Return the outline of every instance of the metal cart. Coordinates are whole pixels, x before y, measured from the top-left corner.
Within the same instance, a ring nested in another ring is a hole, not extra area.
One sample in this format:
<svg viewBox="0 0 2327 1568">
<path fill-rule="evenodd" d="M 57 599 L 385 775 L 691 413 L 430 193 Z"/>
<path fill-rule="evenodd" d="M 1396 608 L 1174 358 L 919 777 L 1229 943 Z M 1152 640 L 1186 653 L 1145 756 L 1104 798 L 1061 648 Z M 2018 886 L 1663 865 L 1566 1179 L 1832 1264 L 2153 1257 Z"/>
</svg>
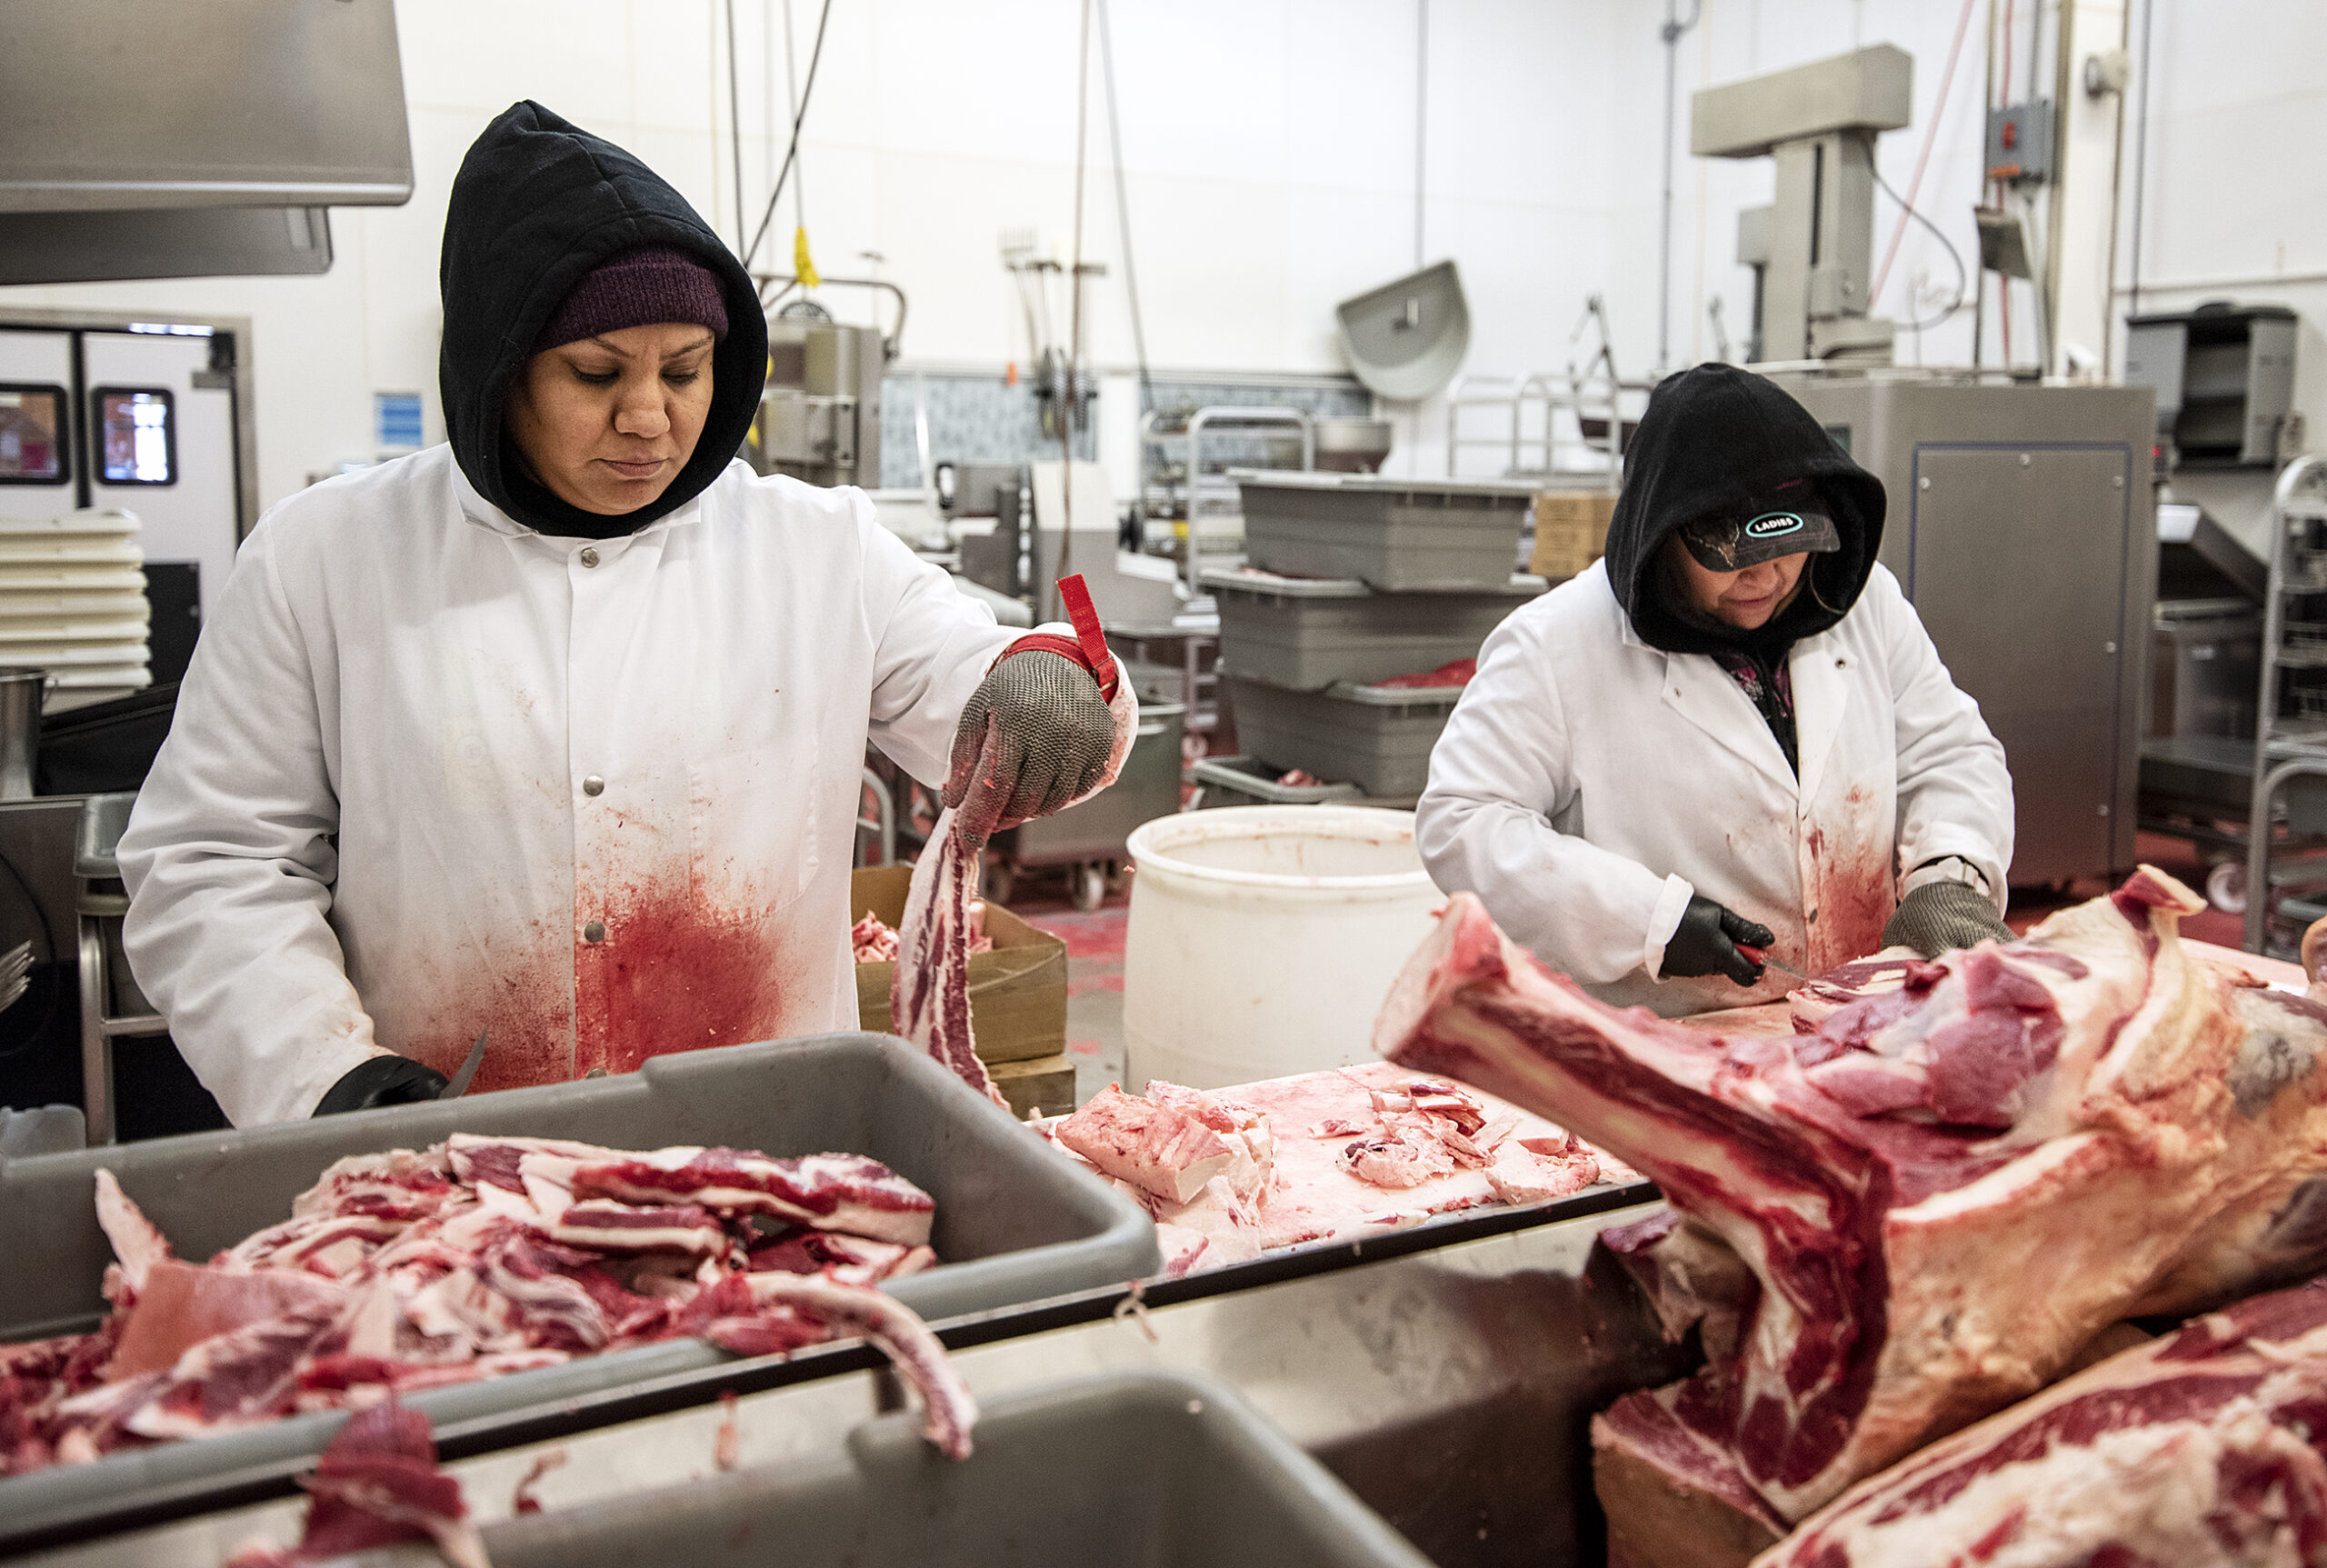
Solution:
<svg viewBox="0 0 2327 1568">
<path fill-rule="evenodd" d="M 2272 822 L 2281 792 L 2296 780 L 2327 780 L 2327 688 L 2307 688 L 2297 693 L 2302 714 L 2291 724 L 2280 718 L 2282 683 L 2287 672 L 2327 670 L 2327 623 L 2290 614 L 2291 608 L 2327 604 L 2327 460 L 2306 455 L 2285 465 L 2275 486 L 2270 541 L 2270 567 L 2250 803 L 2243 948 L 2260 954 L 2273 934 L 2280 936 L 2278 946 L 2292 954 L 2291 938 L 2270 931 L 2273 889 L 2285 889 L 2278 900 L 2281 921 L 2307 922 L 2327 913 L 2327 902 L 2312 890 L 2327 885 L 2327 866 L 2314 863 L 2302 881 L 2272 874 L 2273 834 L 2263 827 Z"/>
</svg>

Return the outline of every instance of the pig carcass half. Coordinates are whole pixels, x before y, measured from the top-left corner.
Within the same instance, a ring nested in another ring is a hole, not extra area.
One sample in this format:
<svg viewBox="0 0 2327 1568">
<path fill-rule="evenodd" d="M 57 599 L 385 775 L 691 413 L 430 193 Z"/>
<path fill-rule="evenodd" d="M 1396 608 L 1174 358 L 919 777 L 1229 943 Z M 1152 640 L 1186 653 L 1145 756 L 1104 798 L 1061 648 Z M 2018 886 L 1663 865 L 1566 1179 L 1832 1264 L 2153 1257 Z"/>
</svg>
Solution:
<svg viewBox="0 0 2327 1568">
<path fill-rule="evenodd" d="M 1709 1364 L 1690 1381 L 1628 1397 L 1595 1423 L 1596 1441 L 1632 1447 L 1716 1496 L 1742 1483 L 1783 1521 L 1795 1521 L 1905 1453 L 2044 1386 L 2099 1329 L 2128 1315 L 2192 1311 L 2316 1268 L 2326 1248 L 2327 1075 L 2327 1008 L 2246 984 L 2182 951 L 2175 925 L 2202 903 L 2170 876 L 2144 867 L 2113 894 L 2058 913 L 2022 940 L 1948 954 L 1793 1038 L 1712 1036 L 1599 1004 L 1503 937 L 1474 898 L 1458 894 L 1391 991 L 1374 1044 L 1399 1064 L 1465 1081 L 1573 1128 L 1658 1181 L 1678 1218 L 1617 1235 L 1672 1335 L 1698 1327 Z"/>
</svg>

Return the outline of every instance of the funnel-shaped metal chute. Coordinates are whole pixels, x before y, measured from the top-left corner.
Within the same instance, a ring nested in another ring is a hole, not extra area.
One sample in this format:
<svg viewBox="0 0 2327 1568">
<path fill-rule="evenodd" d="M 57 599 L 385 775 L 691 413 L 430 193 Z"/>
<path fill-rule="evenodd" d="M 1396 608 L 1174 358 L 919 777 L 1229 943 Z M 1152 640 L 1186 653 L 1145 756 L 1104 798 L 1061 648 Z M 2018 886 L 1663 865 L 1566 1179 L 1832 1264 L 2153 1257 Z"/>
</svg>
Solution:
<svg viewBox="0 0 2327 1568">
<path fill-rule="evenodd" d="M 1422 400 L 1440 391 L 1453 379 L 1466 353 L 1470 336 L 1470 316 L 1455 264 L 1449 259 L 1342 303 L 1336 309 L 1342 345 L 1359 381 L 1380 396 L 1400 400 Z"/>
</svg>

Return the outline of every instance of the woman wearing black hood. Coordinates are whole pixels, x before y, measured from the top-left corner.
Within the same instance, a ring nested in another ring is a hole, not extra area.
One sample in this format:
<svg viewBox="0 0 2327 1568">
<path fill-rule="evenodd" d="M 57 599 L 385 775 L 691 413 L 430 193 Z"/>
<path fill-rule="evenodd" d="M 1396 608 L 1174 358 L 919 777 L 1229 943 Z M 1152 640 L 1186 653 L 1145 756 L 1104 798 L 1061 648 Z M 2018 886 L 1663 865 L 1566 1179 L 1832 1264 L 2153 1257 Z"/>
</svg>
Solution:
<svg viewBox="0 0 2327 1568">
<path fill-rule="evenodd" d="M 1493 635 L 1435 752 L 1416 827 L 1424 859 L 1443 890 L 1475 892 L 1507 934 L 1604 1000 L 1674 1016 L 1774 999 L 1795 983 L 1740 947 L 1755 948 L 1813 975 L 1896 943 L 1931 953 L 2009 934 L 2002 921 L 2014 811 L 2004 756 L 1970 698 L 1955 687 L 1893 576 L 1876 562 L 1886 504 L 1881 483 L 1845 456 L 1802 406 L 1767 379 L 1716 364 L 1694 368 L 1657 386 L 1633 445 L 1603 561 L 1511 616 Z"/>
<path fill-rule="evenodd" d="M 1054 651 L 1027 651 L 876 523 L 864 494 L 757 476 L 735 457 L 764 387 L 767 337 L 752 278 L 680 195 L 630 155 L 527 102 L 501 115 L 470 150 L 453 188 L 443 249 L 441 388 L 450 444 L 315 486 L 273 507 L 250 536 L 186 678 L 175 723 L 121 844 L 130 964 L 196 1073 L 237 1124 L 434 1096 L 486 1028 L 479 1092 L 633 1069 L 650 1054 L 855 1026 L 848 881 L 864 748 L 868 738 L 914 775 L 958 794 L 990 733 L 998 756 L 978 777 L 1011 820 L 1051 811 L 1102 777 L 1127 733 L 1089 668 Z"/>
</svg>

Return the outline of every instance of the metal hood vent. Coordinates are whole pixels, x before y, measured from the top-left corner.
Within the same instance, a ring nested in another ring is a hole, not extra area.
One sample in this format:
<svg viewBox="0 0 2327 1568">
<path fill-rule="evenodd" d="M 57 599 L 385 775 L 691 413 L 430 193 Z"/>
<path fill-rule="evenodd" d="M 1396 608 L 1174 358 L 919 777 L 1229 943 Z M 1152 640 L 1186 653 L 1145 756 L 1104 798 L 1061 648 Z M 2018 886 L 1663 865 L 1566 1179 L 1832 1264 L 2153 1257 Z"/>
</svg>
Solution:
<svg viewBox="0 0 2327 1568">
<path fill-rule="evenodd" d="M 0 284 L 326 271 L 331 259 L 327 206 L 403 204 L 412 194 L 413 174 L 392 0 L 216 0 L 157 5 L 147 0 L 0 0 Z"/>
</svg>

